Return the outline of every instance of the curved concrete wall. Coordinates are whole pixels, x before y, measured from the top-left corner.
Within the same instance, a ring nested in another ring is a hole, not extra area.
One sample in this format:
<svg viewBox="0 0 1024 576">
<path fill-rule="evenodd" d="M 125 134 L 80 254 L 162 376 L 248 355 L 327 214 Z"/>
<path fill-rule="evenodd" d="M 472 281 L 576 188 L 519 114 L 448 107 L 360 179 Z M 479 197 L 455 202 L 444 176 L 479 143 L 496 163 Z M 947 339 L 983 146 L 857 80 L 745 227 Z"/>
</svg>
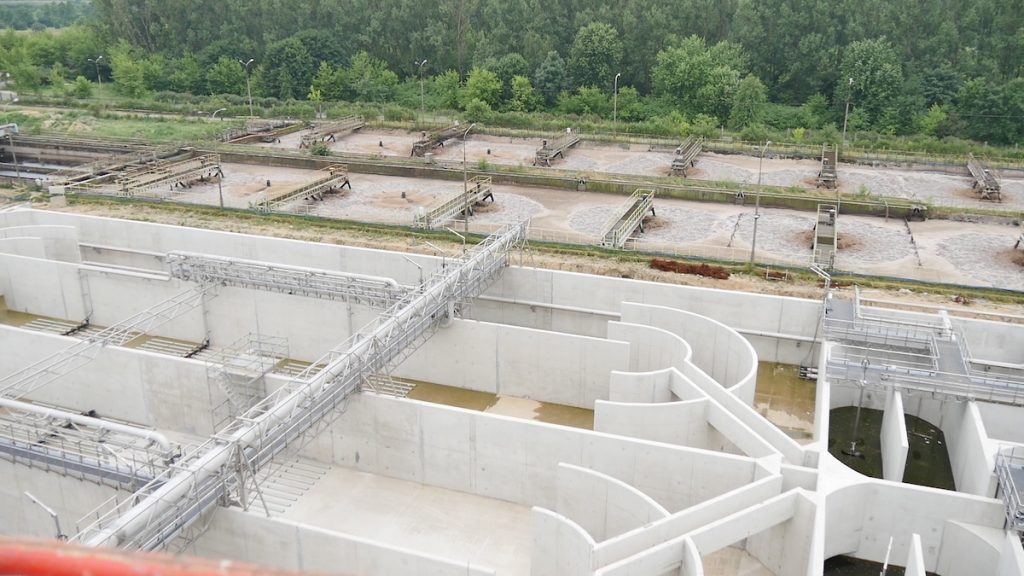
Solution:
<svg viewBox="0 0 1024 576">
<path fill-rule="evenodd" d="M 573 521 L 587 532 L 595 542 L 606 540 L 657 520 L 665 518 L 670 515 L 662 506 L 632 486 L 602 473 L 582 467 L 561 463 L 558 467 L 558 497 L 557 512 Z"/>
<path fill-rule="evenodd" d="M 565 516 L 549 510 L 535 507 L 531 513 L 531 531 L 533 538 L 530 567 L 532 576 L 589 576 L 592 572 L 592 556 L 595 542 L 583 528 Z"/>
<path fill-rule="evenodd" d="M 38 239 L 44 247 L 44 258 L 61 261 L 74 263 L 82 261 L 78 243 L 78 235 L 75 227 L 59 225 L 33 225 L 31 226 L 0 227 L 0 239 L 29 238 Z"/>
</svg>

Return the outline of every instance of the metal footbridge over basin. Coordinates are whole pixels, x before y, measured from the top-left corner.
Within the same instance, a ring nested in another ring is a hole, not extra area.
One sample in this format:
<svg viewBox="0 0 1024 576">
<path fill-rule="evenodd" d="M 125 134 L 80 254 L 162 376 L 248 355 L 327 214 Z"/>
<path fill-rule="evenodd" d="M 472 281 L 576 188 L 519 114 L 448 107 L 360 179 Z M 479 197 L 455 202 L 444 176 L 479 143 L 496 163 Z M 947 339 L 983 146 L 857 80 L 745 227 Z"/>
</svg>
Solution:
<svg viewBox="0 0 1024 576">
<path fill-rule="evenodd" d="M 473 213 L 473 206 L 489 198 L 493 203 L 492 177 L 476 176 L 468 180 L 465 191 L 459 191 L 448 195 L 416 215 L 414 221 L 415 226 L 422 228 L 435 229 L 442 227 L 453 220 L 457 215 L 462 214 L 467 218 Z"/>
<path fill-rule="evenodd" d="M 578 133 L 567 131 L 565 134 L 549 142 L 546 140 L 542 143 L 542 147 L 537 150 L 535 158 L 534 165 L 539 166 L 550 167 L 553 160 L 558 157 L 564 158 L 565 152 L 570 148 L 578 144 L 581 139 Z"/>
<path fill-rule="evenodd" d="M 155 550 L 172 540 L 210 508 L 219 504 L 248 503 L 254 490 L 259 498 L 258 472 L 289 446 L 301 445 L 328 425 L 344 400 L 372 377 L 402 362 L 440 326 L 456 315 L 461 307 L 483 292 L 506 266 L 508 252 L 526 239 L 526 222 L 505 227 L 428 279 L 357 333 L 334 348 L 290 382 L 247 411 L 200 448 L 184 456 L 172 469 L 124 502 L 115 502 L 106 513 L 97 513 L 98 520 L 72 539 L 91 546 L 117 546 L 128 549 Z"/>
<path fill-rule="evenodd" d="M 686 138 L 676 150 L 676 155 L 672 162 L 669 175 L 685 177 L 688 170 L 695 165 L 697 158 L 702 151 L 705 138 L 691 135 Z"/>
<path fill-rule="evenodd" d="M 643 220 L 649 210 L 653 216 L 654 212 L 653 203 L 655 192 L 649 189 L 637 189 L 631 195 L 627 201 L 614 211 L 612 215 L 601 228 L 600 237 L 599 246 L 621 249 L 625 244 L 637 229 L 643 232 Z"/>
<path fill-rule="evenodd" d="M 335 141 L 337 135 L 347 134 L 355 131 L 365 126 L 365 119 L 360 115 L 351 115 L 336 121 L 326 123 L 316 124 L 312 126 L 310 132 L 302 135 L 300 142 L 300 148 L 307 148 L 318 142 Z"/>
<path fill-rule="evenodd" d="M 335 164 L 319 171 L 313 180 L 295 185 L 286 185 L 267 189 L 261 198 L 250 206 L 260 211 L 267 212 L 278 209 L 290 202 L 311 198 L 322 199 L 324 194 L 341 189 L 346 186 L 351 187 L 349 179 L 348 166 L 343 164 Z"/>
</svg>

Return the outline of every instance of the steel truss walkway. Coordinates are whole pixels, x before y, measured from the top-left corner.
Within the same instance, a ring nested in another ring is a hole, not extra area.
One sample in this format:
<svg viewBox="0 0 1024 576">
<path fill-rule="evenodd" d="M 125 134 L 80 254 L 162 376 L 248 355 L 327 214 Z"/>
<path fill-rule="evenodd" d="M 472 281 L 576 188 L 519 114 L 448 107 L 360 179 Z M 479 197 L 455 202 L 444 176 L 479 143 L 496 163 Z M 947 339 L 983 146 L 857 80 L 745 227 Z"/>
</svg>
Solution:
<svg viewBox="0 0 1024 576">
<path fill-rule="evenodd" d="M 837 237 L 837 225 L 838 209 L 836 205 L 818 204 L 816 224 L 814 229 L 813 256 L 814 264 L 825 270 L 832 270 L 838 248 Z"/>
<path fill-rule="evenodd" d="M 407 293 L 401 300 L 345 342 L 338 345 L 289 384 L 276 391 L 175 466 L 175 472 L 165 474 L 126 502 L 117 504 L 94 523 L 72 539 L 93 546 L 117 546 L 129 549 L 154 550 L 168 543 L 214 505 L 236 502 L 244 504 L 251 500 L 250 484 L 259 501 L 259 484 L 249 481 L 289 445 L 301 444 L 330 424 L 338 406 L 372 376 L 399 364 L 430 336 L 435 328 L 455 316 L 461 307 L 485 290 L 507 264 L 508 252 L 526 239 L 526 222 L 506 227 L 433 276 L 418 291 Z"/>
<path fill-rule="evenodd" d="M 335 191 L 347 186 L 351 189 L 348 173 L 348 165 L 336 164 L 328 167 L 318 172 L 319 176 L 309 182 L 297 185 L 291 185 L 269 189 L 264 193 L 264 197 L 250 206 L 264 212 L 272 211 L 290 202 L 309 198 L 322 199 L 324 194 Z"/>
<path fill-rule="evenodd" d="M 654 212 L 653 202 L 655 191 L 647 189 L 636 189 L 628 200 L 619 209 L 615 211 L 602 228 L 600 246 L 612 248 L 622 248 L 626 242 L 638 228 L 643 231 L 643 220 L 649 210 L 653 216 Z"/>
<path fill-rule="evenodd" d="M 852 302 L 843 300 L 833 301 L 824 322 L 825 338 L 834 344 L 827 363 L 829 382 L 885 390 L 893 389 L 955 400 L 978 400 L 1024 407 L 1024 376 L 988 373 L 972 367 L 964 336 L 950 324 L 947 318 L 940 316 L 933 322 L 910 322 L 866 315 L 860 309 L 858 298 Z"/>
<path fill-rule="evenodd" d="M 154 196 L 156 191 L 166 189 L 171 192 L 175 186 L 184 187 L 188 186 L 192 181 L 201 180 L 215 176 L 223 176 L 220 157 L 216 154 L 207 154 L 178 161 L 158 162 L 154 164 L 124 175 L 115 179 L 118 195 L 123 197 L 144 196 Z"/>
<path fill-rule="evenodd" d="M 442 227 L 453 219 L 457 215 L 461 213 L 467 218 L 473 213 L 473 208 L 476 204 L 489 198 L 493 204 L 492 177 L 476 176 L 468 180 L 466 192 L 461 191 L 450 194 L 421 213 L 415 216 L 415 226 L 423 228 L 434 229 Z"/>
<path fill-rule="evenodd" d="M 972 187 L 980 194 L 980 198 L 984 200 L 990 200 L 1001 201 L 1001 184 L 993 172 L 984 166 L 982 162 L 975 158 L 973 154 L 968 154 L 968 169 L 974 180 Z"/>
<path fill-rule="evenodd" d="M 171 252 L 165 257 L 172 277 L 190 281 L 263 290 L 296 295 L 344 301 L 379 308 L 389 308 L 403 298 L 410 289 L 401 286 L 391 278 L 330 271 L 209 255 L 184 252 Z"/>
<path fill-rule="evenodd" d="M 1015 530 L 1020 534 L 1024 536 L 1024 447 L 1017 446 L 1003 449 L 997 454 L 995 471 L 998 481 L 998 497 L 1002 498 L 1006 506 L 1006 527 Z"/>
<path fill-rule="evenodd" d="M 670 175 L 685 177 L 688 170 L 695 165 L 697 158 L 702 151 L 703 145 L 705 138 L 691 135 L 686 138 L 676 150 L 676 156 L 671 164 Z"/>
<path fill-rule="evenodd" d="M 352 115 L 333 122 L 313 125 L 310 132 L 301 136 L 300 148 L 307 148 L 318 142 L 336 141 L 336 134 L 346 133 L 347 134 L 355 131 L 365 126 L 365 121 L 363 117 L 359 115 Z"/>
<path fill-rule="evenodd" d="M 837 172 L 838 148 L 830 148 L 828 144 L 824 144 L 822 150 L 821 163 L 819 172 L 816 179 L 816 187 L 824 187 L 828 189 L 835 189 L 837 186 Z"/>
<path fill-rule="evenodd" d="M 534 163 L 535 166 L 539 166 L 550 167 L 553 160 L 558 157 L 564 158 L 565 152 L 570 148 L 578 144 L 581 139 L 579 134 L 570 131 L 549 143 L 546 139 L 542 143 L 542 147 L 537 150 Z"/>
<path fill-rule="evenodd" d="M 425 133 L 423 138 L 413 144 L 411 156 L 422 157 L 427 153 L 435 149 L 444 145 L 444 142 L 457 136 L 464 130 L 460 125 L 456 124 L 435 133 Z"/>
</svg>

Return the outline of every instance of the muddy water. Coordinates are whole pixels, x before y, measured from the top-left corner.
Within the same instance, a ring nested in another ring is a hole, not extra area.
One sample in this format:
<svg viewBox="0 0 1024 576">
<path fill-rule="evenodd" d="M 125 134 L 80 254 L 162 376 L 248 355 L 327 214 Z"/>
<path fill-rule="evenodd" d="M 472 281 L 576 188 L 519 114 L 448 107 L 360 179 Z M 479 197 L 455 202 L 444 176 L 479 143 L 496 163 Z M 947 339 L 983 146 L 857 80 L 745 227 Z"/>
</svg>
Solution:
<svg viewBox="0 0 1024 576">
<path fill-rule="evenodd" d="M 41 316 L 9 310 L 3 296 L 0 296 L 0 324 L 18 327 L 29 323 L 36 319 L 45 318 Z"/>
<path fill-rule="evenodd" d="M 862 408 L 856 447 L 862 456 L 845 455 L 842 450 L 850 447 L 857 410 L 855 406 L 834 409 L 830 411 L 829 452 L 853 470 L 870 477 L 879 478 L 883 475 L 880 439 L 883 411 Z M 909 444 L 909 448 L 903 480 L 906 483 L 955 491 L 955 484 L 943 433 L 940 429 L 923 419 L 907 414 L 905 418 Z"/>
<path fill-rule="evenodd" d="M 799 366 L 794 365 L 766 362 L 759 362 L 754 407 L 762 415 L 791 437 L 802 443 L 806 443 L 812 441 L 815 409 L 816 382 L 799 378 L 798 373 Z"/>
<path fill-rule="evenodd" d="M 491 413 L 585 429 L 593 429 L 594 414 L 592 410 L 507 396 L 417 381 L 416 385 L 407 396 L 413 399 Z"/>
</svg>

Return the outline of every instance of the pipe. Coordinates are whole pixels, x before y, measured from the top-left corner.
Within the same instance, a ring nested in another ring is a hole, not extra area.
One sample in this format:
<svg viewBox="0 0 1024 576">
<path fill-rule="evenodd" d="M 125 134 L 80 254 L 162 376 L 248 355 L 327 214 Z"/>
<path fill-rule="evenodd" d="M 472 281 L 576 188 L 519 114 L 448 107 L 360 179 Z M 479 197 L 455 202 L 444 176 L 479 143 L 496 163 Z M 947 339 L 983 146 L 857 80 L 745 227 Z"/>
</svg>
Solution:
<svg viewBox="0 0 1024 576">
<path fill-rule="evenodd" d="M 0 543 L 0 574 L 17 574 L 23 576 L 81 576 L 89 574 L 102 574 L 106 576 L 262 576 L 295 574 L 281 571 L 270 570 L 244 564 L 237 564 L 230 561 L 204 560 L 159 554 L 135 554 L 112 550 L 98 551 L 78 546 L 46 540 L 15 539 L 1 538 Z"/>
<path fill-rule="evenodd" d="M 66 420 L 84 426 L 101 429 L 143 439 L 159 446 L 166 458 L 173 454 L 173 446 L 164 435 L 156 431 L 96 418 L 55 408 L 0 397 L 0 408 L 16 411 L 36 414 L 51 418 Z"/>
</svg>

